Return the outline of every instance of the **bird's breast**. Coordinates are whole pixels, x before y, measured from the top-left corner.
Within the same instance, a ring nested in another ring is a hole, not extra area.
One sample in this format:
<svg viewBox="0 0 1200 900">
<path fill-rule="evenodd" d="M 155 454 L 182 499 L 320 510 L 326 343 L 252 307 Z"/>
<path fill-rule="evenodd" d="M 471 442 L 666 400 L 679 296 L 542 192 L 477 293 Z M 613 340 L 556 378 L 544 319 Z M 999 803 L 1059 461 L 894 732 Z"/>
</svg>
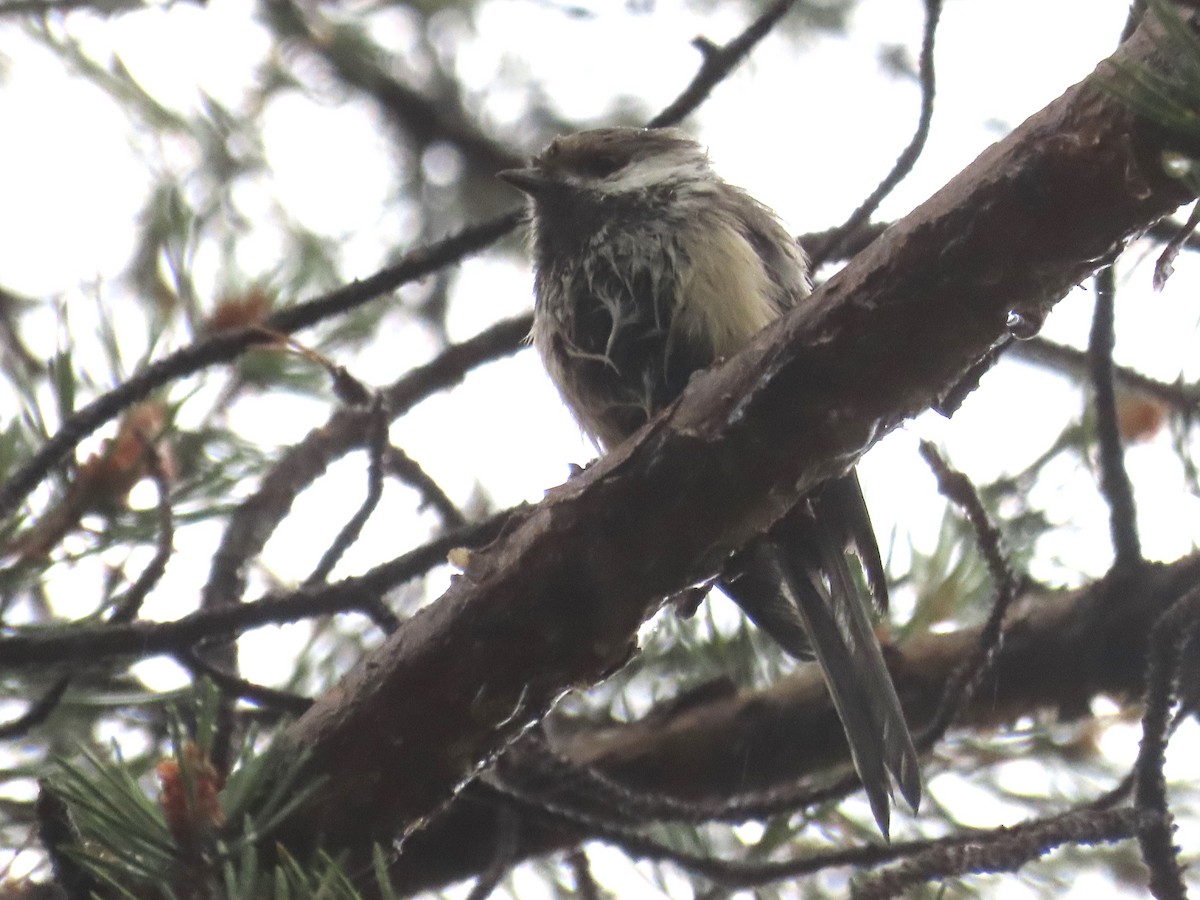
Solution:
<svg viewBox="0 0 1200 900">
<path fill-rule="evenodd" d="M 584 430 L 605 447 L 621 441 L 678 396 L 694 372 L 740 349 L 752 335 L 778 315 L 777 295 L 762 260 L 738 230 L 723 221 L 672 222 L 672 227 L 610 223 L 576 253 L 543 257 L 538 269 L 536 310 L 533 338 L 550 376 Z"/>
</svg>

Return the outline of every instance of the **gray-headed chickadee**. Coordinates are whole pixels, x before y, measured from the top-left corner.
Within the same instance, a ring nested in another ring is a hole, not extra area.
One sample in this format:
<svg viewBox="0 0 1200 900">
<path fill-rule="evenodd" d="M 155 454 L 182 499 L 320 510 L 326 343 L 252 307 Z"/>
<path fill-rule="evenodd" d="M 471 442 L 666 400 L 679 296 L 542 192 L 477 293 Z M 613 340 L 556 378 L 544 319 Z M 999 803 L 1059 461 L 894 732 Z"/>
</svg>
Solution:
<svg viewBox="0 0 1200 900">
<path fill-rule="evenodd" d="M 713 172 L 704 149 L 678 129 L 605 128 L 559 137 L 527 167 L 499 174 L 530 197 L 535 275 L 534 342 L 553 381 L 584 431 L 604 449 L 621 442 L 679 395 L 694 372 L 738 351 L 756 332 L 811 293 L 806 256 L 772 211 Z M 720 582 L 723 590 L 791 655 L 818 660 L 845 731 L 854 761 L 881 832 L 888 835 L 892 776 L 910 807 L 917 808 L 922 787 L 917 756 L 871 623 L 870 606 L 886 609 L 887 591 L 880 555 L 856 474 L 852 471 L 809 492 L 779 523 L 732 558 Z M 853 576 L 846 554 L 856 550 L 870 586 L 868 593 Z"/>
</svg>

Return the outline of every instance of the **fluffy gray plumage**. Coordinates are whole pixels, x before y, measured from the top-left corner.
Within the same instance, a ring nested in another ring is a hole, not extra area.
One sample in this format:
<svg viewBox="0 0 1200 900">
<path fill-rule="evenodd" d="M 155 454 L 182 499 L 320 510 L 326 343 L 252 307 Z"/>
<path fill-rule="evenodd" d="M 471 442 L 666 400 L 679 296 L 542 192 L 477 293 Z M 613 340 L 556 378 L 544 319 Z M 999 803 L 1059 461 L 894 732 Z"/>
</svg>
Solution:
<svg viewBox="0 0 1200 900">
<path fill-rule="evenodd" d="M 694 372 L 738 351 L 752 335 L 810 293 L 806 256 L 771 210 L 712 171 L 704 149 L 679 129 L 606 128 L 559 137 L 526 168 L 499 174 L 529 196 L 536 272 L 534 342 L 554 383 L 585 432 L 606 449 L 624 440 L 679 395 Z M 910 806 L 918 807 L 921 789 L 917 756 L 870 620 L 869 606 L 886 609 L 887 593 L 880 553 L 854 472 L 821 486 L 801 500 L 783 520 L 729 561 L 721 587 L 791 655 L 820 662 L 879 828 L 888 835 L 892 775 Z M 845 556 L 852 548 L 859 555 L 872 590 L 862 593 Z"/>
</svg>

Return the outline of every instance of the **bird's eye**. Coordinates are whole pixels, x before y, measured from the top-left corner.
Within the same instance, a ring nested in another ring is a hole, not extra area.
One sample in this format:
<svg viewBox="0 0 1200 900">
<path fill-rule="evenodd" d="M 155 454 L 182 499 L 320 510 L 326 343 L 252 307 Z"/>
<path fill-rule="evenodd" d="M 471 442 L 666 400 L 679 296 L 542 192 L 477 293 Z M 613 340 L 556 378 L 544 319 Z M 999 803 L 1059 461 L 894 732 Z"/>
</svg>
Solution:
<svg viewBox="0 0 1200 900">
<path fill-rule="evenodd" d="M 580 173 L 595 178 L 603 178 L 613 174 L 622 168 L 628 160 L 614 154 L 594 154 L 578 159 L 576 166 Z"/>
</svg>

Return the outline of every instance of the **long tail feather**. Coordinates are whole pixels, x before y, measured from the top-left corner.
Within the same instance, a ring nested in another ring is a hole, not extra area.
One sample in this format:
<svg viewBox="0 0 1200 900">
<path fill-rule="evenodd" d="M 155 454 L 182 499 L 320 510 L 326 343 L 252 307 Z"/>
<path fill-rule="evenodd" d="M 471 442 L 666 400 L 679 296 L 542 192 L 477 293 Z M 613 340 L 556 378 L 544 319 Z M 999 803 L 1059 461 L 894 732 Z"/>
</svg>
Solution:
<svg viewBox="0 0 1200 900">
<path fill-rule="evenodd" d="M 821 484 L 812 494 L 811 501 L 817 521 L 822 529 L 838 539 L 837 545 L 853 548 L 860 560 L 878 613 L 886 613 L 888 606 L 888 596 L 886 576 L 879 548 L 857 474 L 854 470 L 848 474 Z M 822 542 L 827 546 L 835 546 L 833 539 Z"/>
<path fill-rule="evenodd" d="M 817 658 L 847 736 L 854 764 L 862 781 L 874 816 L 885 838 L 890 830 L 891 773 L 908 805 L 915 810 L 920 802 L 921 784 L 918 758 L 868 613 L 869 603 L 885 608 L 887 598 L 878 551 L 867 515 L 854 473 L 805 499 L 766 535 L 741 554 L 735 571 L 722 586 L 750 618 L 795 658 Z M 866 596 L 853 577 L 844 551 L 851 545 L 861 554 L 872 586 L 871 597 Z"/>
</svg>

